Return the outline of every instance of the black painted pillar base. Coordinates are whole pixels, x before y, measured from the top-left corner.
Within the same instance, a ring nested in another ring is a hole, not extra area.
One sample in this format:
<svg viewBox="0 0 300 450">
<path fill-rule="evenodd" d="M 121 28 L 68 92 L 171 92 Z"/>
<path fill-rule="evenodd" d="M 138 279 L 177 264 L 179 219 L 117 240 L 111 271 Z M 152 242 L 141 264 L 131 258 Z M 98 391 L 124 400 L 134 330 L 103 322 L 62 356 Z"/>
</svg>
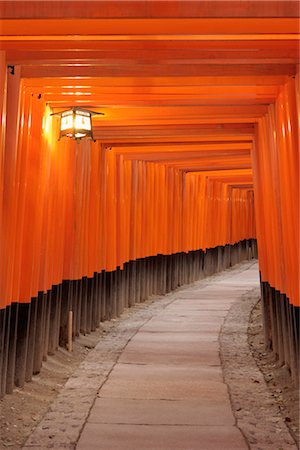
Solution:
<svg viewBox="0 0 300 450">
<path fill-rule="evenodd" d="M 12 392 L 14 386 L 23 386 L 25 381 L 30 381 L 33 375 L 39 373 L 43 362 L 49 354 L 53 356 L 59 345 L 67 348 L 69 312 L 73 312 L 72 338 L 95 331 L 101 322 L 119 317 L 125 309 L 156 295 L 163 295 L 185 284 L 194 282 L 224 269 L 245 259 L 251 258 L 257 254 L 256 241 L 250 240 L 233 245 L 203 250 L 196 250 L 168 255 L 158 255 L 127 262 L 122 269 L 118 267 L 114 272 L 95 272 L 92 278 L 84 277 L 79 280 L 65 280 L 46 292 L 40 292 L 27 304 L 14 303 L 0 311 L 0 399 L 6 393 Z M 262 284 L 262 290 L 265 301 L 265 326 L 268 330 L 269 345 L 279 354 L 283 361 L 287 359 L 293 373 L 298 370 L 298 355 L 299 310 L 290 305 L 287 299 L 279 296 L 268 286 Z M 280 347 L 279 338 L 284 341 Z"/>
<path fill-rule="evenodd" d="M 280 365 L 286 365 L 289 369 L 294 382 L 298 384 L 299 378 L 299 318 L 300 308 L 290 304 L 288 297 L 276 290 L 267 283 L 261 281 L 261 287 L 262 309 L 265 344 L 266 349 L 274 352 Z"/>
</svg>

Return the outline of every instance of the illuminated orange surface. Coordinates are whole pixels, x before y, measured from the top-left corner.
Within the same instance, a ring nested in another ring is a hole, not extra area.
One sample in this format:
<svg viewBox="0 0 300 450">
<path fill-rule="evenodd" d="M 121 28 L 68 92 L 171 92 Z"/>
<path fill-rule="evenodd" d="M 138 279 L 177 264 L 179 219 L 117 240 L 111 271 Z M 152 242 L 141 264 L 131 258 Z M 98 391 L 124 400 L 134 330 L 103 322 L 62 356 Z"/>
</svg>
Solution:
<svg viewBox="0 0 300 450">
<path fill-rule="evenodd" d="M 110 271 L 130 260 L 160 253 L 167 254 L 230 244 L 257 236 L 262 280 L 286 294 L 294 305 L 299 305 L 298 255 L 299 241 L 299 141 L 299 90 L 297 68 L 299 61 L 299 23 L 297 2 L 235 1 L 138 2 L 134 1 L 72 2 L 0 2 L 0 111 L 1 117 L 0 150 L 0 215 L 1 219 L 0 308 L 14 301 L 24 302 L 66 279 L 77 279 L 104 270 Z M 95 142 L 64 140 L 57 142 L 59 119 L 49 114 L 77 105 L 105 113 L 93 118 Z M 15 75 L 10 74 L 6 64 L 15 66 Z"/>
</svg>

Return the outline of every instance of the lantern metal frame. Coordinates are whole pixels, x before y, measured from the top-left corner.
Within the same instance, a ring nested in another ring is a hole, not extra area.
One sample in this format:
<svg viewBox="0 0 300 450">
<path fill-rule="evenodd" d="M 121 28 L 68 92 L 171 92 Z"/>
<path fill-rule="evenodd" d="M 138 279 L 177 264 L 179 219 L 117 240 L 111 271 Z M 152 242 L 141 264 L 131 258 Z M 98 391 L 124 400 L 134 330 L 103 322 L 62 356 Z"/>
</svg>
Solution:
<svg viewBox="0 0 300 450">
<path fill-rule="evenodd" d="M 51 116 L 55 115 L 60 116 L 60 129 L 59 140 L 64 137 L 67 137 L 78 141 L 84 138 L 89 138 L 95 142 L 93 135 L 92 116 L 97 115 L 104 115 L 103 113 L 95 112 L 85 108 L 77 107 L 71 107 L 66 110 L 51 114 Z M 90 127 L 84 127 L 80 128 L 76 126 L 76 122 L 79 117 L 89 119 Z M 62 129 L 63 118 L 72 117 L 70 124 L 66 123 L 64 128 Z"/>
</svg>

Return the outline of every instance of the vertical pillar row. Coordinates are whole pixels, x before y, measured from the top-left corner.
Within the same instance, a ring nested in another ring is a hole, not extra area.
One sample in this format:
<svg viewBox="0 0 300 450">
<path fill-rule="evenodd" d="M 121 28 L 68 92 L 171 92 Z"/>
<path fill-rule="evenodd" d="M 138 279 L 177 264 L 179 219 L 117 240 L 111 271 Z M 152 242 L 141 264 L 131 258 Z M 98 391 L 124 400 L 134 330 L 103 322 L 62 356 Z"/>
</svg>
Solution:
<svg viewBox="0 0 300 450">
<path fill-rule="evenodd" d="M 294 382 L 298 384 L 299 376 L 299 322 L 300 308 L 290 304 L 290 302 L 286 295 L 281 293 L 270 286 L 267 282 L 261 281 L 261 289 L 262 309 L 265 349 L 274 351 L 279 364 L 286 365 L 289 369 Z"/>
<path fill-rule="evenodd" d="M 53 356 L 59 345 L 66 348 L 68 342 L 69 312 L 73 312 L 72 329 L 72 338 L 76 339 L 79 334 L 88 334 L 96 330 L 102 322 L 120 317 L 124 309 L 145 301 L 151 296 L 162 295 L 172 291 L 178 287 L 195 281 L 227 268 L 241 260 L 252 258 L 256 254 L 250 250 L 254 248 L 253 241 L 204 250 L 198 250 L 167 255 L 157 255 L 128 262 L 112 272 L 102 271 L 90 278 L 84 277 L 79 280 L 65 280 L 46 292 L 40 292 L 27 304 L 13 303 L 0 311 L 0 396 L 12 392 L 14 386 L 22 387 L 26 381 L 30 381 L 33 375 L 39 373 L 43 362 L 49 354 Z M 263 289 L 269 326 L 266 325 L 270 342 L 274 350 L 279 352 L 279 336 L 284 337 L 284 343 L 280 351 L 282 360 L 288 358 L 291 367 L 296 367 L 296 352 L 297 320 L 295 312 L 289 304 L 282 308 L 278 298 L 264 284 Z M 283 328 L 278 317 L 288 323 Z"/>
</svg>

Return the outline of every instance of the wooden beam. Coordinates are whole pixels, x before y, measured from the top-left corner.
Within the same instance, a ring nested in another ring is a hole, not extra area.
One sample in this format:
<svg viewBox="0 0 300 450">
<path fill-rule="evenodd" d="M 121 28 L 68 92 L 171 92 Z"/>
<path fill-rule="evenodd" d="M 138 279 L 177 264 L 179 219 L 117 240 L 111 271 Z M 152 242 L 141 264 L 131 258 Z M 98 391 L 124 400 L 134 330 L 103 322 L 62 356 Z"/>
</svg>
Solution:
<svg viewBox="0 0 300 450">
<path fill-rule="evenodd" d="M 273 76 L 291 76 L 296 74 L 296 64 L 248 64 L 238 65 L 227 63 L 229 64 L 212 64 L 194 65 L 190 64 L 169 66 L 165 65 L 148 64 L 148 65 L 143 64 L 127 66 L 125 65 L 103 66 L 99 65 L 89 65 L 73 66 L 63 65 L 58 66 L 54 65 L 36 66 L 23 66 L 21 74 L 23 78 L 30 78 L 43 77 L 41 78 L 58 77 L 134 77 L 138 76 L 147 77 L 183 77 L 188 76 L 195 77 L 199 76 L 212 77 L 223 75 L 228 77 L 237 75 L 246 77 L 252 76 L 256 77 Z"/>
<path fill-rule="evenodd" d="M 129 40 L 132 35 L 155 36 L 190 36 L 198 36 L 201 29 L 201 36 L 210 35 L 232 35 L 234 29 L 234 34 L 239 35 L 257 35 L 288 34 L 290 35 L 299 33 L 299 18 L 263 18 L 259 17 L 253 18 L 183 18 L 148 18 L 128 19 L 124 18 L 102 19 L 54 19 L 28 19 L 16 20 L 10 19 L 2 20 L 0 30 L 0 36 L 16 36 L 20 37 L 31 36 L 70 36 L 74 39 L 81 39 L 81 35 L 91 36 L 104 36 L 106 41 L 109 36 L 127 36 Z"/>
<path fill-rule="evenodd" d="M 67 18 L 71 17 L 86 18 L 106 18 L 121 17 L 126 18 L 159 17 L 173 18 L 178 17 L 200 17 L 204 18 L 219 17 L 245 17 L 249 18 L 254 17 L 299 17 L 299 5 L 297 0 L 250 0 L 241 2 L 240 0 L 216 0 L 212 2 L 211 0 L 185 0 L 184 2 L 177 0 L 170 1 L 166 0 L 146 1 L 148 2 L 122 0 L 76 1 L 64 0 L 57 2 L 47 0 L 42 2 L 40 0 L 14 1 L 5 0 L 0 2 L 0 17 L 5 18 Z"/>
</svg>

